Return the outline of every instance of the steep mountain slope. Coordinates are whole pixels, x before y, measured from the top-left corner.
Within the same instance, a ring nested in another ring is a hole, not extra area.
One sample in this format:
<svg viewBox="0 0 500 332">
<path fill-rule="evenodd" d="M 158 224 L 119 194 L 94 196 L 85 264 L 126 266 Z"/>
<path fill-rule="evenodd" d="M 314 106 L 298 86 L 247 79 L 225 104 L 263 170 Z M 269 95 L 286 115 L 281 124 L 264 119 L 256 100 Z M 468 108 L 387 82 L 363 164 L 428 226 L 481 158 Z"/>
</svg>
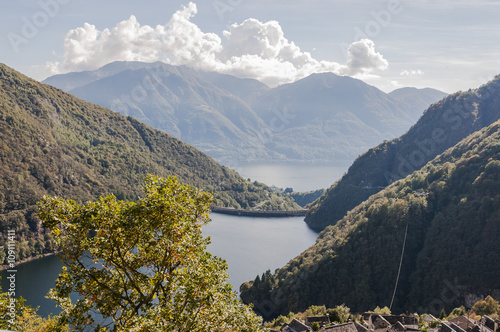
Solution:
<svg viewBox="0 0 500 332">
<path fill-rule="evenodd" d="M 270 158 L 277 157 L 265 148 L 257 137 L 262 132 L 267 132 L 267 126 L 243 100 L 207 81 L 198 72 L 186 67 L 175 67 L 155 62 L 144 68 L 123 71 L 69 91 L 76 96 L 91 102 L 110 108 L 123 114 L 132 116 L 140 121 L 166 132 L 200 149 L 211 156 L 220 160 L 233 158 L 241 146 L 248 144 L 255 146 L 260 158 Z"/>
<path fill-rule="evenodd" d="M 416 110 L 415 115 L 418 116 L 415 121 L 421 116 L 423 110 L 427 109 L 429 105 L 433 103 L 446 97 L 447 95 L 446 93 L 433 89 L 427 88 L 419 89 L 412 87 L 406 87 L 394 90 L 388 94 L 390 96 L 401 101 L 405 103 L 410 107 L 412 107 Z"/>
<path fill-rule="evenodd" d="M 328 74 L 316 74 L 297 82 L 273 89 L 253 79 L 241 79 L 233 76 L 195 70 L 185 67 L 174 67 L 159 63 L 115 62 L 95 71 L 54 76 L 44 81 L 60 88 L 76 87 L 69 91 L 81 98 L 112 109 L 123 114 L 132 116 L 156 128 L 167 132 L 198 148 L 220 161 L 225 162 L 237 160 L 310 160 L 335 161 L 341 159 L 351 161 L 360 153 L 378 142 L 398 136 L 409 128 L 418 118 L 427 106 L 440 99 L 441 93 L 431 89 L 435 94 L 422 90 L 400 93 L 393 97 L 356 79 Z"/>
<path fill-rule="evenodd" d="M 65 74 L 60 74 L 52 76 L 44 80 L 43 83 L 57 87 L 67 92 L 72 89 L 80 87 L 104 78 L 112 76 L 126 70 L 134 70 L 151 66 L 142 62 L 131 61 L 129 62 L 114 62 L 106 65 L 97 70 L 91 71 L 73 72 Z"/>
<path fill-rule="evenodd" d="M 198 74 L 206 80 L 210 82 L 220 88 L 242 99 L 246 102 L 250 104 L 257 98 L 264 93 L 270 90 L 268 86 L 255 79 L 245 79 L 237 78 L 233 76 L 214 72 L 198 72 Z"/>
<path fill-rule="evenodd" d="M 350 160 L 376 143 L 401 135 L 416 121 L 426 107 L 441 98 L 436 96 L 429 97 L 422 95 L 422 99 L 429 100 L 427 104 L 411 104 L 387 94 L 382 91 L 359 80 L 330 73 L 312 75 L 296 82 L 273 89 L 252 104 L 252 107 L 267 124 L 277 118 L 280 120 L 271 140 L 265 145 L 270 149 L 286 155 L 290 158 L 304 160 Z M 414 95 L 421 95 L 417 89 Z"/>
<path fill-rule="evenodd" d="M 176 176 L 183 182 L 212 191 L 216 197 L 218 206 L 251 209 L 257 207 L 262 210 L 299 208 L 291 198 L 279 196 L 265 185 L 246 181 L 235 172 L 218 164 L 203 153 L 163 132 L 151 128 L 130 117 L 126 117 L 99 106 L 85 102 L 58 89 L 39 83 L 24 76 L 0 63 L 0 136 L 1 140 L 0 157 L 0 232 L 4 240 L 8 229 L 15 229 L 19 244 L 16 248 L 19 252 L 18 259 L 55 250 L 49 234 L 43 233 L 36 217 L 36 203 L 42 195 L 56 195 L 81 201 L 92 200 L 99 196 L 113 193 L 120 199 L 134 200 L 141 194 L 144 176 L 149 173 L 161 176 Z"/>
<path fill-rule="evenodd" d="M 404 310 L 435 313 L 443 308 L 447 310 L 464 301 L 464 296 L 500 288 L 500 257 L 499 253 L 500 221 L 500 120 L 487 127 L 471 135 L 404 179 L 396 182 L 347 213 L 336 225 L 327 227 L 320 235 L 315 245 L 272 274 L 241 285 L 241 297 L 246 303 L 253 302 L 257 310 L 269 317 L 303 310 L 312 305 L 324 305 L 331 307 L 344 303 L 355 312 L 378 306 L 391 306 L 401 258 L 402 263 L 392 312 L 400 312 Z"/>
<path fill-rule="evenodd" d="M 454 145 L 468 135 L 500 119 L 500 75 L 492 81 L 478 89 L 453 94 L 428 108 L 418 122 L 404 135 L 399 138 L 385 142 L 363 154 L 352 165 L 345 176 L 331 187 L 310 209 L 306 219 L 309 226 L 317 230 L 322 230 L 326 226 L 334 224 L 345 215 L 345 213 L 359 204 L 372 195 L 396 180 L 402 178 L 421 167 L 448 148 Z"/>
</svg>

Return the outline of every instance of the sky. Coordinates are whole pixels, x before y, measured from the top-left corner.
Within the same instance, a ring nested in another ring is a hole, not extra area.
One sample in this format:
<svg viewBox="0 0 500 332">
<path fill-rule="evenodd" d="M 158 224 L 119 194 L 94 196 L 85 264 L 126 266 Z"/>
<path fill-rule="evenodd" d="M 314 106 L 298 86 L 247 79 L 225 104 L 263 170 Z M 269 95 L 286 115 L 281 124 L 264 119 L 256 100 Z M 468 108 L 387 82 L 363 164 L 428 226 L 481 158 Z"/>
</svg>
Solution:
<svg viewBox="0 0 500 332">
<path fill-rule="evenodd" d="M 478 87 L 500 73 L 500 0 L 275 0 L 206 0 L 202 1 L 152 0 L 136 1 L 124 0 L 4 0 L 0 6 L 0 62 L 40 81 L 52 75 L 74 71 L 94 70 L 112 61 L 161 61 L 175 65 L 185 65 L 199 69 L 258 79 L 271 87 L 295 81 L 317 72 L 328 72 L 355 77 L 388 92 L 401 87 L 433 88 L 449 93 Z"/>
</svg>

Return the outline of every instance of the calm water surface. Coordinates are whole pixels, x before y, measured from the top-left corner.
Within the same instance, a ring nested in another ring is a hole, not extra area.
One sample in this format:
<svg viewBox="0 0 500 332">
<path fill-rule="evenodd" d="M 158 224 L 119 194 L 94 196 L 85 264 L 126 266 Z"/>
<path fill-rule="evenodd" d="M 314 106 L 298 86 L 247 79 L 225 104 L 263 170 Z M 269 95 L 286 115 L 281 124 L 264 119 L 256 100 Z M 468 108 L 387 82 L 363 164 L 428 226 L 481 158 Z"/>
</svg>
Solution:
<svg viewBox="0 0 500 332">
<path fill-rule="evenodd" d="M 231 283 L 235 291 L 239 291 L 239 286 L 244 282 L 252 279 L 269 269 L 273 271 L 282 266 L 313 244 L 317 238 L 317 234 L 308 228 L 303 221 L 303 217 L 279 218 L 263 218 L 241 217 L 217 214 L 211 214 L 212 222 L 204 227 L 203 232 L 205 236 L 211 236 L 212 243 L 208 248 L 211 253 L 226 260 L 229 266 L 228 271 Z M 335 165 L 317 165 L 304 163 L 298 164 L 283 163 L 263 164 L 241 163 L 233 167 L 244 177 L 282 188 L 290 187 L 297 191 L 306 191 L 329 187 L 347 171 L 349 165 L 343 164 Z M 49 256 L 42 259 L 22 264 L 17 267 L 16 294 L 27 299 L 27 303 L 35 307 L 40 306 L 39 313 L 43 315 L 60 312 L 55 308 L 55 303 L 51 300 L 45 299 L 45 295 L 54 285 L 56 279 L 61 270 L 62 264 L 57 256 Z M 0 271 L 2 287 L 6 290 L 7 280 L 7 271 Z"/>
<path fill-rule="evenodd" d="M 297 192 L 305 192 L 329 187 L 346 173 L 351 163 L 347 162 L 340 163 L 333 165 L 320 165 L 312 163 L 303 163 L 239 163 L 232 166 L 245 179 L 249 178 L 253 181 L 257 180 L 271 186 L 275 186 L 283 189 L 290 187 Z"/>
<path fill-rule="evenodd" d="M 241 217 L 217 214 L 211 214 L 212 222 L 204 227 L 203 232 L 205 236 L 210 236 L 212 241 L 208 249 L 211 253 L 226 260 L 229 266 L 228 272 L 233 289 L 237 291 L 243 282 L 254 278 L 268 269 L 274 270 L 284 265 L 291 259 L 303 251 L 315 242 L 317 234 L 308 228 L 302 217 L 282 218 L 263 218 Z M 27 299 L 27 304 L 35 307 L 40 306 L 39 314 L 46 315 L 59 312 L 52 300 L 45 299 L 45 295 L 54 285 L 56 279 L 61 270 L 62 264 L 57 256 L 50 256 L 17 266 L 16 283 L 16 294 Z M 6 290 L 8 273 L 1 270 L 2 288 Z M 285 239 L 294 239 L 289 242 Z"/>
</svg>

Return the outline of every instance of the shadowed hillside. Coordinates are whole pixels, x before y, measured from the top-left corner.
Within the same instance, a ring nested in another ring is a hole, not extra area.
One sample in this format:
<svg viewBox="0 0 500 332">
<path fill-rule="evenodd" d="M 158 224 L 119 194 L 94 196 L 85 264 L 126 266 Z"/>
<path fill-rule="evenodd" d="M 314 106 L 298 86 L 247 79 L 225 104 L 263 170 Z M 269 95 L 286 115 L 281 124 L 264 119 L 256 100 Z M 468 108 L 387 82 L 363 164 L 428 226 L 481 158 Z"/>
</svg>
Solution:
<svg viewBox="0 0 500 332">
<path fill-rule="evenodd" d="M 419 169 L 429 161 L 470 134 L 492 123 L 500 118 L 500 76 L 478 89 L 455 93 L 428 108 L 418 122 L 404 135 L 399 138 L 385 142 L 376 147 L 369 150 L 356 160 L 343 178 L 331 186 L 325 194 L 313 204 L 306 217 L 306 223 L 315 230 L 323 230 L 326 226 L 334 224 L 353 208 L 394 181 L 403 178 L 414 171 Z"/>
<path fill-rule="evenodd" d="M 247 303 L 253 303 L 256 309 L 267 318 L 290 312 L 303 311 L 311 305 L 324 305 L 331 307 L 344 303 L 356 312 L 377 306 L 390 306 L 397 279 L 398 283 L 393 305 L 393 312 L 429 312 L 437 315 L 436 308 L 443 307 L 448 311 L 464 301 L 465 296 L 481 294 L 500 289 L 500 257 L 497 252 L 500 235 L 500 125 L 499 120 L 488 127 L 469 136 L 428 163 L 419 170 L 387 187 L 350 211 L 334 225 L 328 227 L 322 232 L 314 245 L 273 274 L 269 274 L 241 286 L 241 298 Z"/>
</svg>

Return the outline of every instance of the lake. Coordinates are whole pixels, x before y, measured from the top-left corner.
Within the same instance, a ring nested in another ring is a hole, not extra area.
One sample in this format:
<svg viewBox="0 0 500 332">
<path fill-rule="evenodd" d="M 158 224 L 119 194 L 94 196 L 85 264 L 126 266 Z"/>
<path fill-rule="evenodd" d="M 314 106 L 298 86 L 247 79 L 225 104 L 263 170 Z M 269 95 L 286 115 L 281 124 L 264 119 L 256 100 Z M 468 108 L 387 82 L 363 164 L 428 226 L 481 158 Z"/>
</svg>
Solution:
<svg viewBox="0 0 500 332">
<path fill-rule="evenodd" d="M 303 217 L 271 218 L 241 217 L 217 214 L 211 214 L 212 222 L 203 228 L 203 235 L 211 237 L 212 242 L 208 248 L 211 253 L 226 260 L 229 266 L 228 271 L 233 289 L 237 292 L 242 283 L 252 279 L 269 269 L 273 271 L 280 267 L 312 245 L 317 237 L 317 233 L 308 228 L 303 221 Z M 347 166 L 334 166 L 299 164 L 278 164 L 241 164 L 236 169 L 242 176 L 282 188 L 291 187 L 296 191 L 304 191 L 329 187 L 333 183 L 347 171 Z M 16 290 L 17 294 L 27 299 L 27 303 L 35 307 L 40 306 L 39 314 L 46 316 L 51 313 L 58 313 L 54 301 L 43 298 L 52 287 L 61 269 L 62 264 L 57 256 L 49 256 L 44 258 L 22 264 L 17 267 L 16 284 Z M 2 283 L 2 288 L 6 290 L 7 280 L 7 271 L 1 271 Z"/>
<path fill-rule="evenodd" d="M 249 178 L 253 181 L 257 180 L 270 186 L 275 186 L 283 189 L 290 187 L 297 192 L 305 192 L 329 187 L 346 173 L 351 163 L 347 162 L 327 165 L 323 164 L 300 162 L 301 163 L 281 162 L 265 163 L 239 162 L 229 166 L 234 169 L 245 179 Z"/>
<path fill-rule="evenodd" d="M 252 279 L 269 269 L 274 270 L 285 265 L 289 260 L 302 252 L 315 242 L 317 233 L 308 228 L 303 221 L 303 217 L 271 218 L 242 217 L 217 214 L 211 214 L 212 222 L 204 227 L 203 234 L 211 237 L 212 242 L 208 248 L 211 253 L 226 260 L 229 266 L 228 271 L 233 289 L 237 292 L 241 283 Z M 55 302 L 44 298 L 50 288 L 54 287 L 54 283 L 61 269 L 62 264 L 57 256 L 48 256 L 41 259 L 22 264 L 17 267 L 16 282 L 16 294 L 27 299 L 27 304 L 35 307 L 40 306 L 39 314 L 46 316 L 51 313 L 58 313 L 55 307 Z M 8 275 L 6 271 L 1 271 L 2 283 L 2 289 L 6 290 Z"/>
</svg>

